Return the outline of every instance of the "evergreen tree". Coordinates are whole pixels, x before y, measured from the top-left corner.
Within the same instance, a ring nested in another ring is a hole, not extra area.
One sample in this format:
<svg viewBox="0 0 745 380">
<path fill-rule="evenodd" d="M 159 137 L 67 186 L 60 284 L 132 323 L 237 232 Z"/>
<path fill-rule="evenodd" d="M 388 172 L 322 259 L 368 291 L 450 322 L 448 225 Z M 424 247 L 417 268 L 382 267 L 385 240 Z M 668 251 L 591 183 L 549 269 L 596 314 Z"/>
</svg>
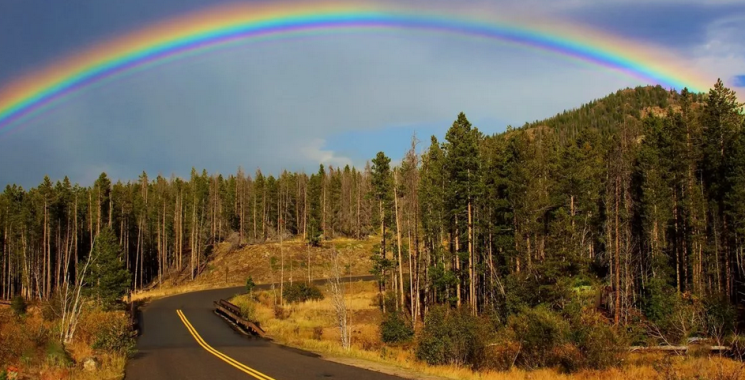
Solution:
<svg viewBox="0 0 745 380">
<path fill-rule="evenodd" d="M 130 285 L 130 274 L 120 259 L 121 253 L 121 247 L 118 242 L 113 230 L 109 227 L 105 227 L 95 239 L 94 244 L 89 272 L 86 276 L 86 282 L 89 293 L 93 296 L 106 307 L 111 307 L 125 294 Z"/>
</svg>

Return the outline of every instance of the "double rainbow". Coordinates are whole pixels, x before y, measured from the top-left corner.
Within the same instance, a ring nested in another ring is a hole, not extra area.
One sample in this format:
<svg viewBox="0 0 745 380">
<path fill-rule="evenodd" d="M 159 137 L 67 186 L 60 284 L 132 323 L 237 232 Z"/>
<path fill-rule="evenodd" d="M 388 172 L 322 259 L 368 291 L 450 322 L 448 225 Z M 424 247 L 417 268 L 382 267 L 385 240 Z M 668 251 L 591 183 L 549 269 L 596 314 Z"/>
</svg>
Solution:
<svg viewBox="0 0 745 380">
<path fill-rule="evenodd" d="M 21 124 L 27 119 L 48 109 L 53 104 L 87 87 L 155 63 L 184 57 L 235 41 L 330 32 L 354 29 L 408 29 L 439 33 L 448 33 L 512 43 L 565 56 L 639 78 L 648 83 L 678 89 L 686 87 L 693 91 L 704 91 L 708 86 L 706 80 L 676 64 L 674 58 L 661 56 L 659 52 L 640 44 L 622 40 L 599 32 L 565 24 L 545 24 L 506 21 L 493 17 L 468 16 L 462 13 L 444 11 L 434 12 L 384 3 L 371 4 L 357 3 L 312 3 L 277 3 L 258 5 L 233 5 L 214 8 L 169 20 L 104 43 L 64 60 L 55 62 L 47 68 L 24 77 L 0 89 L 0 135 Z"/>
</svg>

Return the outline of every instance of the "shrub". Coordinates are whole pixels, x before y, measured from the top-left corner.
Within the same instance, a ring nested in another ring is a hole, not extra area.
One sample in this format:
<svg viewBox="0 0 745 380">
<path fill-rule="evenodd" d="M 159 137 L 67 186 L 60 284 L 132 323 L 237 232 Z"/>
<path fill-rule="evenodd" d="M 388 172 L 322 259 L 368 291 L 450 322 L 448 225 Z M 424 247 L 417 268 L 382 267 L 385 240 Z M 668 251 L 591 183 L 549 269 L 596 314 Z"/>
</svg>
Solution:
<svg viewBox="0 0 745 380">
<path fill-rule="evenodd" d="M 401 313 L 395 312 L 388 312 L 381 324 L 380 328 L 381 338 L 384 343 L 399 343 L 408 341 L 413 337 L 414 333 L 410 323 L 405 319 Z"/>
<path fill-rule="evenodd" d="M 737 313 L 725 296 L 720 296 L 707 297 L 703 303 L 702 317 L 703 329 L 708 335 L 716 340 L 719 345 L 725 337 L 734 331 L 734 322 L 737 317 Z"/>
<path fill-rule="evenodd" d="M 474 368 L 482 367 L 488 331 L 483 327 L 489 325 L 472 315 L 469 309 L 465 308 L 454 310 L 446 306 L 438 306 L 432 308 L 426 318 L 424 327 L 418 339 L 416 350 L 416 355 L 418 359 L 434 365 L 441 364 L 468 365 Z"/>
<path fill-rule="evenodd" d="M 21 297 L 20 295 L 13 298 L 11 304 L 11 308 L 15 315 L 18 316 L 22 316 L 26 314 L 27 308 L 27 304 L 25 300 L 22 296 Z"/>
<path fill-rule="evenodd" d="M 582 310 L 580 314 L 572 319 L 572 339 L 579 349 L 583 357 L 584 362 L 583 366 L 589 367 L 595 369 L 602 369 L 618 365 L 622 362 L 628 351 L 628 340 L 623 331 L 613 327 L 605 317 L 593 310 Z"/>
<path fill-rule="evenodd" d="M 237 296 L 230 300 L 230 301 L 241 309 L 241 316 L 246 319 L 252 321 L 256 321 L 256 307 L 254 301 L 247 295 L 240 295 L 242 296 Z"/>
<path fill-rule="evenodd" d="M 314 285 L 310 285 L 302 282 L 301 283 L 285 284 L 283 292 L 283 297 L 287 303 L 299 303 L 311 300 L 322 300 L 324 297 L 320 289 Z"/>
<path fill-rule="evenodd" d="M 562 355 L 568 353 L 574 354 L 565 345 L 569 344 L 569 324 L 557 313 L 543 306 L 533 308 L 525 308 L 519 313 L 509 317 L 501 339 L 518 343 L 521 348 L 514 361 L 519 367 L 528 368 L 550 367 L 565 364 L 566 359 Z"/>
<path fill-rule="evenodd" d="M 109 317 L 105 322 L 98 325 L 96 330 L 93 335 L 93 341 L 92 348 L 113 353 L 125 354 L 129 354 L 133 353 L 135 344 L 135 334 L 131 329 L 128 320 L 124 314 L 118 313 L 107 313 Z"/>
<path fill-rule="evenodd" d="M 46 359 L 49 364 L 53 366 L 64 367 L 70 367 L 73 363 L 72 359 L 61 343 L 55 340 L 50 340 L 46 347 Z"/>
<path fill-rule="evenodd" d="M 255 286 L 255 284 L 251 276 L 249 276 L 246 281 L 245 287 L 247 293 L 251 293 L 253 290 Z"/>
</svg>

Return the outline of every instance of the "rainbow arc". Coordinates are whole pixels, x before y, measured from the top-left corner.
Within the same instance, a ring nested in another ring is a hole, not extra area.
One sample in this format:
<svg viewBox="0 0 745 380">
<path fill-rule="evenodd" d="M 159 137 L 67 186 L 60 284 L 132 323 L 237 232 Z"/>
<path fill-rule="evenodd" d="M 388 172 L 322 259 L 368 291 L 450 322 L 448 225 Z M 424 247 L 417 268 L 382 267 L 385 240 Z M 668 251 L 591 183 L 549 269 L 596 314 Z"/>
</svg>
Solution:
<svg viewBox="0 0 745 380">
<path fill-rule="evenodd" d="M 668 57 L 647 46 L 571 25 L 506 21 L 495 18 L 467 16 L 461 13 L 441 10 L 437 13 L 390 4 L 304 2 L 300 3 L 268 3 L 261 5 L 231 5 L 214 8 L 168 20 L 103 43 L 54 63 L 0 89 L 0 135 L 48 109 L 54 104 L 85 88 L 124 76 L 122 74 L 149 67 L 156 63 L 193 56 L 231 42 L 255 39 L 277 39 L 298 34 L 333 33 L 355 29 L 406 29 L 446 33 L 507 42 L 609 68 L 619 73 L 639 78 L 645 82 L 679 90 L 686 87 L 697 93 L 708 88 L 707 80 L 679 65 L 674 57 Z"/>
</svg>

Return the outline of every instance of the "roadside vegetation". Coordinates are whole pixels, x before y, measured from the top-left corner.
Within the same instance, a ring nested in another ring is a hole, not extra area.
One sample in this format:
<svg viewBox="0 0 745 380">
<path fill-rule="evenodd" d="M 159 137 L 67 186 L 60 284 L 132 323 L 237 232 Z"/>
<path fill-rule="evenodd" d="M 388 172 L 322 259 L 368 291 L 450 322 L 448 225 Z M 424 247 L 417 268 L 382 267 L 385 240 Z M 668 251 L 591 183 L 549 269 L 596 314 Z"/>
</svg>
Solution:
<svg viewBox="0 0 745 380">
<path fill-rule="evenodd" d="M 629 338 L 616 333 L 605 317 L 586 310 L 573 318 L 561 315 L 543 307 L 524 310 L 501 324 L 488 317 L 475 317 L 466 308 L 461 310 L 438 306 L 430 312 L 426 321 L 413 327 L 405 315 L 397 312 L 382 313 L 378 300 L 378 288 L 376 282 L 352 282 L 344 285 L 351 344 L 349 349 L 343 348 L 335 309 L 328 285 L 318 286 L 324 298 L 280 305 L 279 290 L 256 291 L 236 296 L 231 301 L 242 309 L 244 318 L 257 322 L 277 342 L 319 353 L 331 360 L 411 378 L 429 375 L 433 378 L 494 380 L 533 379 L 600 379 L 604 380 L 637 379 L 745 379 L 745 367 L 742 362 L 727 356 L 710 355 L 705 344 L 692 349 L 687 355 L 656 352 L 647 353 L 629 352 Z"/>
<path fill-rule="evenodd" d="M 128 356 L 134 353 L 135 334 L 126 304 L 120 301 L 129 285 L 129 274 L 119 260 L 120 248 L 112 231 L 106 227 L 97 237 L 89 258 L 80 264 L 81 270 L 78 283 L 63 288 L 46 300 L 29 303 L 21 296 L 14 297 L 9 307 L 0 308 L 0 379 L 121 379 L 124 375 L 124 367 Z"/>
</svg>

